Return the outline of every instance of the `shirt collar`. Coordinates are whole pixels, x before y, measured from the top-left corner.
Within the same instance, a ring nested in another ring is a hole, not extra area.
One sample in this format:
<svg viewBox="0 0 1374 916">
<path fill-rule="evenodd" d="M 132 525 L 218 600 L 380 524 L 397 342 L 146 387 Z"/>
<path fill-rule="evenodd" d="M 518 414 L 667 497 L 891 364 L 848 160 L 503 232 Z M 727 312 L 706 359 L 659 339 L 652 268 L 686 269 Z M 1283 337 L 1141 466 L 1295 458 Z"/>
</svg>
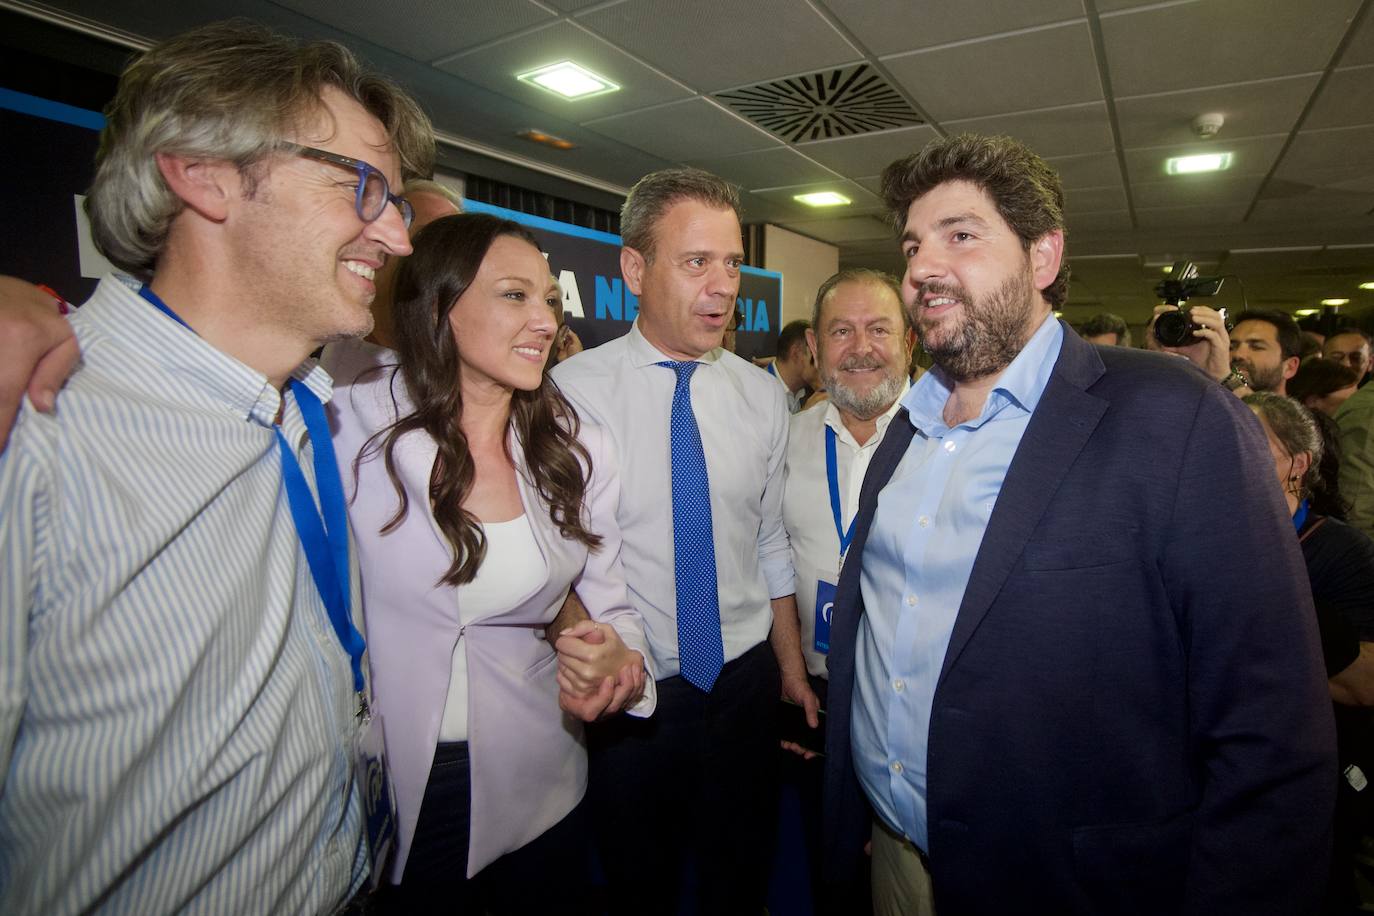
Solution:
<svg viewBox="0 0 1374 916">
<path fill-rule="evenodd" d="M 680 361 L 666 355 L 646 339 L 640 330 L 638 318 L 637 318 L 626 336 L 628 353 L 632 365 L 638 368 L 665 362 L 675 362 Z M 696 358 L 696 362 L 709 365 L 718 361 L 722 352 L 721 348 L 717 347 Z"/>
<path fill-rule="evenodd" d="M 107 311 L 98 309 L 88 312 L 104 333 L 132 348 L 186 384 L 225 404 L 240 418 L 266 426 L 273 425 L 281 406 L 281 393 L 271 385 L 265 375 L 226 354 L 161 312 L 138 294 L 138 287 L 117 276 L 106 276 L 101 282 L 98 291 L 113 307 Z M 308 387 L 323 404 L 332 395 L 332 378 L 311 358 L 293 370 L 292 377 Z"/>
<path fill-rule="evenodd" d="M 891 420 L 903 405 L 904 397 L 898 396 L 884 413 L 877 417 L 875 433 L 864 446 L 859 445 L 845 425 L 838 409 L 830 400 L 826 400 L 824 421 L 825 425 L 835 430 L 838 439 L 856 449 L 871 445 L 881 440 Z M 908 380 L 907 389 L 911 386 Z"/>
<path fill-rule="evenodd" d="M 961 425 L 977 428 L 1009 406 L 1026 415 L 1034 411 L 1046 387 L 1062 346 L 1064 329 L 1051 313 L 1045 319 L 1014 359 L 1002 373 L 977 418 Z M 922 376 L 900 401 L 907 408 L 912 426 L 930 435 L 941 435 L 949 430 L 943 419 L 943 411 L 954 386 L 937 365 Z"/>
</svg>

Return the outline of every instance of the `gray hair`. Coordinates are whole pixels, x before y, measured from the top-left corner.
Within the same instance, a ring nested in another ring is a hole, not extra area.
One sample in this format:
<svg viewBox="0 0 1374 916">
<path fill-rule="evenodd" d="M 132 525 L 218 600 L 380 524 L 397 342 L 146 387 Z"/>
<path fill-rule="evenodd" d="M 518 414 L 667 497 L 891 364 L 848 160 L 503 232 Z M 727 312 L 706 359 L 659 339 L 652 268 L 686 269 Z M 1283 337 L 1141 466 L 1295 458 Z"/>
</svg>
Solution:
<svg viewBox="0 0 1374 916">
<path fill-rule="evenodd" d="M 848 282 L 857 282 L 872 283 L 889 289 L 898 300 L 904 331 L 910 328 L 910 317 L 902 303 L 900 281 L 890 273 L 870 268 L 845 268 L 825 280 L 819 287 L 814 301 L 811 325 L 820 340 L 821 329 L 820 319 L 823 306 L 826 300 L 837 287 Z"/>
<path fill-rule="evenodd" d="M 250 195 L 262 174 L 258 166 L 319 110 L 324 88 L 336 87 L 380 120 L 400 160 L 403 178 L 431 174 L 435 144 L 430 121 L 415 102 L 389 79 L 364 69 L 348 48 L 331 41 L 299 42 L 242 19 L 190 30 L 155 46 L 125 69 L 106 115 L 95 163 L 95 175 L 86 205 L 95 246 L 115 265 L 140 278 L 149 279 L 183 201 L 165 184 L 154 156 L 161 152 L 233 162 L 244 176 L 246 192 Z"/>
<path fill-rule="evenodd" d="M 622 244 L 641 253 L 647 262 L 653 260 L 657 223 L 671 206 L 683 200 L 693 200 L 715 209 L 730 209 L 740 218 L 740 204 L 738 190 L 735 186 L 712 174 L 696 168 L 671 168 L 650 173 L 641 178 L 632 188 L 621 210 L 621 230 Z"/>
<path fill-rule="evenodd" d="M 427 178 L 406 179 L 404 196 L 408 199 L 417 194 L 427 194 L 442 197 L 454 206 L 459 213 L 463 212 L 463 206 L 462 197 L 451 188 L 437 181 Z"/>
<path fill-rule="evenodd" d="M 1275 438 L 1291 457 L 1306 451 L 1311 457 L 1309 469 L 1300 482 L 1303 492 L 1310 492 L 1320 480 L 1319 467 L 1323 453 L 1323 439 L 1314 417 L 1308 409 L 1294 399 L 1271 392 L 1257 392 L 1247 396 L 1243 400 L 1264 422 Z"/>
</svg>

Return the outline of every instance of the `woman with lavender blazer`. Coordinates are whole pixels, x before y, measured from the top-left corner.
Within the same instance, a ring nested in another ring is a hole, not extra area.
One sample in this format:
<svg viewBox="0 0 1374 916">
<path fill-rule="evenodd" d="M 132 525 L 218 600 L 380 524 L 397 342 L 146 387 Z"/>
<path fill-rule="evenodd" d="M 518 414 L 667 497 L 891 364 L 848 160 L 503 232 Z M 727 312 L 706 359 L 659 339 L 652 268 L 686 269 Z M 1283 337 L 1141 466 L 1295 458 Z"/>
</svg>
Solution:
<svg viewBox="0 0 1374 916">
<path fill-rule="evenodd" d="M 473 911 L 523 912 L 520 895 L 538 887 L 570 889 L 547 873 L 562 859 L 579 864 L 582 850 L 562 848 L 529 860 L 537 839 L 568 818 L 586 791 L 587 767 L 581 721 L 559 704 L 587 718 L 625 706 L 632 715 L 649 715 L 655 703 L 642 624 L 629 602 L 620 561 L 615 456 L 599 431 L 556 409 L 555 422 L 576 440 L 560 447 L 536 421 L 527 438 L 544 437 L 542 454 L 522 440 L 516 415 L 534 398 L 562 400 L 541 370 L 556 325 L 553 312 L 543 313 L 548 269 L 528 233 L 512 223 L 474 214 L 444 218 L 423 229 L 397 280 L 396 315 L 400 362 L 408 358 L 405 325 L 409 308 L 412 334 L 456 337 L 457 392 L 435 385 L 453 404 L 434 406 L 461 416 L 458 450 L 442 447 L 430 428 L 405 419 L 423 416 L 406 380 L 426 378 L 421 370 L 398 370 L 398 353 L 362 341 L 330 345 L 323 360 L 336 385 L 331 407 L 335 446 L 350 499 L 350 522 L 357 543 L 375 704 L 383 719 L 397 806 L 398 845 L 386 878 L 401 888 L 402 909 L 439 899 L 450 913 L 476 885 Z M 505 606 L 472 620 L 464 615 L 464 589 L 483 565 L 510 562 L 487 552 L 501 523 L 481 520 L 523 512 L 534 545 L 499 576 Z M 436 798 L 453 669 L 466 665 L 466 762 L 470 783 L 468 811 L 461 810 L 465 786 Z M 550 645 L 544 633 L 574 586 L 593 619 Z M 484 468 L 501 465 L 503 452 L 515 489 L 503 493 L 499 472 L 484 489 Z M 493 884 L 489 877 L 518 850 L 528 859 Z M 447 528 L 433 507 L 460 498 L 464 516 L 450 511 Z M 590 847 L 590 839 L 564 829 L 558 845 Z M 569 498 L 564 484 L 570 474 L 585 480 L 585 489 Z M 465 490 L 456 470 L 466 458 L 471 472 Z M 446 286 L 426 274 L 457 273 Z M 481 542 L 469 535 L 471 528 L 487 532 Z M 466 532 L 451 521 L 475 521 Z M 543 479 L 530 465 L 543 461 Z M 423 874 L 407 866 L 422 860 Z M 588 880 L 581 868 L 570 880 Z"/>
</svg>

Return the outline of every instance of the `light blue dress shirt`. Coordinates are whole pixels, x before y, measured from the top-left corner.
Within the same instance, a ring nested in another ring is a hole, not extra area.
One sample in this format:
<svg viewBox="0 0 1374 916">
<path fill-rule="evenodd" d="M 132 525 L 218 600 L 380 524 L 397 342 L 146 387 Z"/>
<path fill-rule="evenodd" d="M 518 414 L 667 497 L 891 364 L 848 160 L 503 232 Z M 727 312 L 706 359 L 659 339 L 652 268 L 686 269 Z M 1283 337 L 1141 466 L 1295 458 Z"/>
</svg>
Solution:
<svg viewBox="0 0 1374 916">
<path fill-rule="evenodd" d="M 856 652 L 856 681 L 852 704 L 852 740 L 854 761 L 859 780 L 878 815 L 890 828 L 928 850 L 927 790 L 927 745 L 933 698 L 952 631 L 986 527 L 1011 462 L 1060 352 L 1064 331 L 1050 315 L 1004 371 L 977 417 L 952 429 L 941 418 L 952 388 L 938 370 L 923 375 L 902 400 L 916 431 L 903 458 L 881 495 L 863 553 L 860 585 L 866 613 L 859 623 Z"/>
</svg>

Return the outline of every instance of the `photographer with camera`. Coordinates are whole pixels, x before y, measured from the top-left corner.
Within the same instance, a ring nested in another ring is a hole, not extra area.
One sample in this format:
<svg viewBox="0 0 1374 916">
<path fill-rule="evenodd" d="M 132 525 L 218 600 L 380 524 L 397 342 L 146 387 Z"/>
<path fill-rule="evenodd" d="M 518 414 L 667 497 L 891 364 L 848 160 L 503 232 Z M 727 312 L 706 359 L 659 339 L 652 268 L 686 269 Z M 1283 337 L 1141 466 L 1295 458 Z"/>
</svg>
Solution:
<svg viewBox="0 0 1374 916">
<path fill-rule="evenodd" d="M 1287 380 L 1294 376 L 1299 366 L 1302 344 L 1301 333 L 1294 319 L 1286 313 L 1272 310 L 1248 310 L 1238 314 L 1231 336 L 1231 366 L 1246 375 L 1253 390 L 1287 395 Z"/>
<path fill-rule="evenodd" d="M 1169 275 L 1156 286 L 1155 292 L 1164 301 L 1155 308 L 1146 336 L 1146 348 L 1183 356 L 1240 397 L 1251 394 L 1253 387 L 1250 375 L 1232 364 L 1232 344 L 1226 310 L 1185 304 L 1190 298 L 1215 296 L 1219 291 L 1224 278 L 1199 276 L 1196 265 L 1187 261 L 1177 261 L 1170 270 Z"/>
</svg>

